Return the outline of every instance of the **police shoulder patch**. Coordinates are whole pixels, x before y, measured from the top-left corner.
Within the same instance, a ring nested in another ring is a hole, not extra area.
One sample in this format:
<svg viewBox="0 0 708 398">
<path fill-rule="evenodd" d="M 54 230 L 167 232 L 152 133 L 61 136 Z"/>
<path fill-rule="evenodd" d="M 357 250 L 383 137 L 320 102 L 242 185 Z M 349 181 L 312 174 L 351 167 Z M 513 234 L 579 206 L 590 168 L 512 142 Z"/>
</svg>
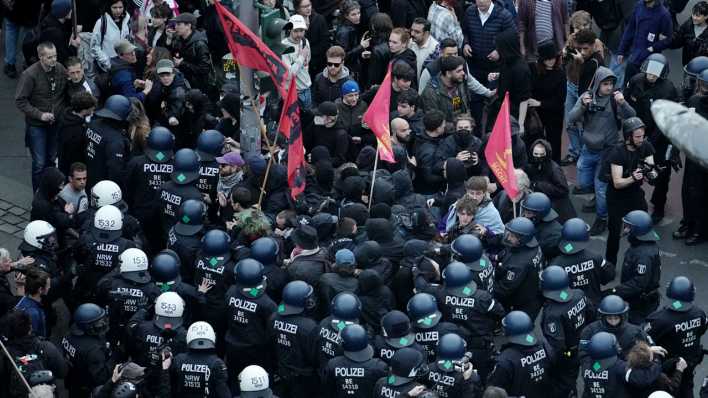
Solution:
<svg viewBox="0 0 708 398">
<path fill-rule="evenodd" d="M 644 264 L 638 264 L 637 267 L 637 273 L 641 275 L 645 274 L 647 269 L 647 266 Z"/>
<path fill-rule="evenodd" d="M 555 322 L 551 322 L 547 324 L 548 329 L 550 333 L 556 333 L 557 331 L 557 326 Z"/>
<path fill-rule="evenodd" d="M 507 271 L 507 280 L 512 281 L 516 278 L 516 273 L 512 271 Z"/>
</svg>

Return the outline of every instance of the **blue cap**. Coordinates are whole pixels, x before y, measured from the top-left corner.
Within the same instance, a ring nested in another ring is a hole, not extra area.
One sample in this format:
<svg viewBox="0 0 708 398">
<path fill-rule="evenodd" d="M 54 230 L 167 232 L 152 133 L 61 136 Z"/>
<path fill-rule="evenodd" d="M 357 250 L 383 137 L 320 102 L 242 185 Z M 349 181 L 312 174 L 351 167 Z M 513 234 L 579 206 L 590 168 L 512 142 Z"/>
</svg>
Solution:
<svg viewBox="0 0 708 398">
<path fill-rule="evenodd" d="M 51 13 L 54 17 L 58 18 L 62 18 L 68 15 L 72 8 L 71 1 L 69 0 L 53 0 L 51 7 Z"/>
<path fill-rule="evenodd" d="M 347 80 L 342 86 L 342 96 L 353 93 L 359 93 L 360 91 L 359 85 L 358 85 L 356 81 L 352 80 Z"/>
<path fill-rule="evenodd" d="M 355 257 L 352 251 L 347 249 L 341 249 L 336 252 L 335 261 L 338 266 L 352 266 L 356 264 Z"/>
</svg>

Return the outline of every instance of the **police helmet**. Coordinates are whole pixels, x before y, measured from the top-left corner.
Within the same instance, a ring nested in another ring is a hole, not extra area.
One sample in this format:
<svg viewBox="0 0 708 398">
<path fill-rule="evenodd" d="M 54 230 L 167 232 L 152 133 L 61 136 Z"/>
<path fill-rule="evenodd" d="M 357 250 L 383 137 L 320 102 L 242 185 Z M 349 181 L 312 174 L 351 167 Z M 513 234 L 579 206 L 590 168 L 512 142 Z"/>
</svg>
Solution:
<svg viewBox="0 0 708 398">
<path fill-rule="evenodd" d="M 672 302 L 669 307 L 672 310 L 680 312 L 688 311 L 691 307 L 695 297 L 695 288 L 693 282 L 688 278 L 684 276 L 676 276 L 669 283 L 666 290 L 666 295 Z"/>
<path fill-rule="evenodd" d="M 563 254 L 575 254 L 585 249 L 590 242 L 589 226 L 585 221 L 580 218 L 570 218 L 563 225 L 561 233 L 561 239 L 559 243 L 559 248 Z"/>
<path fill-rule="evenodd" d="M 645 128 L 645 124 L 640 117 L 632 117 L 625 119 L 622 125 L 623 136 L 625 140 L 629 139 L 632 135 L 634 131 L 641 128 Z"/>
<path fill-rule="evenodd" d="M 131 382 L 127 381 L 123 381 L 116 384 L 111 394 L 111 398 L 134 398 L 138 396 L 138 390 L 135 385 Z"/>
<path fill-rule="evenodd" d="M 415 336 L 412 331 L 409 317 L 404 313 L 397 310 L 393 310 L 384 315 L 381 320 L 382 334 L 385 339 L 387 344 L 397 349 L 410 346 L 415 343 Z"/>
<path fill-rule="evenodd" d="M 262 293 L 264 289 L 263 285 L 264 281 L 264 266 L 256 260 L 250 258 L 246 258 L 239 261 L 234 267 L 234 277 L 237 284 L 245 288 L 244 291 L 247 291 L 247 296 L 256 297 Z"/>
<path fill-rule="evenodd" d="M 551 202 L 547 195 L 541 192 L 532 192 L 522 201 L 521 206 L 522 210 L 533 213 L 532 220 L 535 224 L 541 221 L 549 222 L 557 218 L 558 214 L 552 208 Z"/>
<path fill-rule="evenodd" d="M 427 366 L 426 359 L 420 351 L 409 347 L 405 347 L 396 351 L 391 359 L 390 366 L 391 375 L 386 380 L 386 384 L 394 386 L 400 386 L 425 376 L 429 370 Z"/>
<path fill-rule="evenodd" d="M 446 289 L 456 296 L 464 297 L 473 294 L 476 290 L 476 284 L 473 280 L 473 273 L 464 263 L 458 262 L 452 262 L 442 271 L 442 276 Z"/>
<path fill-rule="evenodd" d="M 210 265 L 215 266 L 218 262 L 222 262 L 230 258 L 231 252 L 231 246 L 230 248 L 231 241 L 229 235 L 224 231 L 216 229 L 209 230 L 202 238 L 201 243 L 202 256 L 207 257 Z"/>
<path fill-rule="evenodd" d="M 448 362 L 461 360 L 465 356 L 466 348 L 466 343 L 457 333 L 448 333 L 439 338 L 437 345 L 437 353 L 436 360 Z M 446 367 L 445 363 L 442 367 Z"/>
<path fill-rule="evenodd" d="M 193 236 L 200 232 L 204 228 L 203 221 L 204 215 L 206 212 L 206 206 L 200 199 L 188 199 L 180 205 L 177 215 L 177 222 L 174 227 L 176 233 L 185 236 Z"/>
<path fill-rule="evenodd" d="M 418 328 L 426 329 L 434 327 L 440 322 L 442 315 L 438 308 L 437 301 L 433 295 L 426 293 L 418 293 L 409 299 L 407 306 L 407 311 L 412 321 L 416 324 Z"/>
<path fill-rule="evenodd" d="M 24 228 L 23 238 L 24 242 L 35 248 L 49 252 L 56 250 L 58 247 L 58 243 L 56 229 L 48 222 L 41 220 L 36 220 L 31 222 Z"/>
<path fill-rule="evenodd" d="M 643 73 L 648 73 L 657 76 L 662 79 L 666 78 L 669 73 L 669 62 L 663 54 L 659 53 L 653 53 L 647 57 L 640 67 L 640 71 Z"/>
<path fill-rule="evenodd" d="M 333 298 L 330 305 L 331 321 L 331 325 L 334 330 L 341 331 L 348 325 L 358 323 L 361 313 L 362 305 L 359 299 L 355 294 L 348 292 L 341 292 Z"/>
<path fill-rule="evenodd" d="M 99 335 L 105 333 L 109 328 L 105 310 L 97 305 L 92 303 L 86 303 L 78 306 L 73 315 L 74 329 L 75 331 L 91 335 Z"/>
<path fill-rule="evenodd" d="M 146 254 L 141 249 L 135 248 L 128 248 L 119 255 L 120 271 L 121 277 L 137 283 L 147 283 L 152 280 L 148 271 L 148 259 Z"/>
<path fill-rule="evenodd" d="M 97 240 L 103 242 L 109 242 L 120 238 L 122 234 L 123 222 L 123 214 L 118 208 L 112 205 L 107 205 L 98 209 L 94 215 L 94 230 Z"/>
<path fill-rule="evenodd" d="M 168 129 L 161 126 L 157 126 L 152 129 L 148 135 L 147 139 L 145 153 L 150 160 L 155 162 L 162 163 L 166 162 L 173 158 L 174 154 L 175 138 L 172 132 Z"/>
<path fill-rule="evenodd" d="M 704 56 L 699 56 L 692 59 L 684 68 L 684 75 L 682 85 L 683 94 L 686 99 L 695 93 L 696 86 L 696 81 L 699 75 L 704 71 L 708 69 L 708 57 Z"/>
<path fill-rule="evenodd" d="M 543 296 L 554 301 L 561 302 L 567 302 L 571 300 L 570 283 L 568 275 L 564 268 L 556 265 L 551 265 L 544 269 L 540 276 L 540 282 Z"/>
<path fill-rule="evenodd" d="M 176 292 L 164 292 L 155 300 L 155 318 L 154 322 L 157 327 L 163 330 L 168 329 L 176 329 L 182 326 L 182 318 L 184 314 L 185 302 Z"/>
<path fill-rule="evenodd" d="M 522 246 L 535 247 L 539 245 L 535 237 L 536 230 L 532 221 L 525 217 L 516 217 L 510 221 L 505 225 L 506 231 L 503 239 L 503 243 L 508 246 L 512 246 L 517 247 Z M 509 233 L 513 233 L 519 240 L 518 244 L 512 243 L 509 239 Z"/>
<path fill-rule="evenodd" d="M 265 265 L 275 265 L 279 252 L 279 246 L 273 238 L 269 237 L 263 237 L 254 241 L 251 245 L 251 257 Z"/>
<path fill-rule="evenodd" d="M 225 138 L 223 134 L 216 130 L 206 130 L 198 135 L 196 149 L 201 161 L 213 161 L 218 156 L 222 154 Z"/>
<path fill-rule="evenodd" d="M 372 348 L 368 341 L 368 336 L 366 330 L 360 324 L 352 324 L 346 326 L 341 332 L 343 355 L 348 358 L 356 362 L 364 362 L 372 358 L 374 353 Z"/>
<path fill-rule="evenodd" d="M 150 269 L 152 278 L 161 289 L 163 291 L 168 291 L 170 284 L 180 279 L 180 272 L 181 262 L 178 255 L 174 251 L 167 249 L 163 250 L 153 257 Z"/>
<path fill-rule="evenodd" d="M 187 344 L 190 349 L 211 349 L 215 348 L 216 338 L 215 333 L 212 327 L 209 323 L 203 321 L 199 321 L 191 324 L 187 332 L 186 340 Z"/>
<path fill-rule="evenodd" d="M 453 254 L 453 258 L 458 261 L 465 263 L 470 263 L 478 261 L 482 257 L 483 251 L 483 247 L 481 241 L 475 236 L 471 234 L 463 234 L 456 238 L 452 243 L 450 247 Z"/>
<path fill-rule="evenodd" d="M 53 374 L 51 370 L 38 370 L 40 371 L 35 371 L 31 373 L 27 379 L 28 384 L 32 387 L 39 385 L 54 385 L 54 378 Z"/>
<path fill-rule="evenodd" d="M 651 216 L 646 211 L 640 210 L 635 210 L 628 213 L 623 217 L 624 229 L 628 234 L 629 236 L 641 241 L 655 241 L 659 240 L 659 235 L 654 231 Z"/>
<path fill-rule="evenodd" d="M 596 333 L 592 336 L 588 346 L 588 352 L 592 361 L 591 367 L 596 373 L 607 369 L 613 365 L 617 360 L 619 346 L 615 335 L 604 331 Z"/>
<path fill-rule="evenodd" d="M 265 391 L 269 389 L 269 375 L 263 368 L 257 365 L 250 365 L 245 367 L 238 376 L 240 389 L 241 393 L 241 397 L 251 397 L 250 393 L 256 393 Z M 265 395 L 256 394 L 252 397 L 265 397 Z"/>
<path fill-rule="evenodd" d="M 114 182 L 110 180 L 103 180 L 96 183 L 91 190 L 91 206 L 95 208 L 100 208 L 106 205 L 114 205 L 120 208 L 121 206 L 126 207 L 122 200 L 122 192 L 120 187 Z"/>
<path fill-rule="evenodd" d="M 282 301 L 278 307 L 278 313 L 281 315 L 286 315 L 299 314 L 312 309 L 315 307 L 314 290 L 312 286 L 305 282 L 300 280 L 290 281 L 283 289 L 282 296 Z"/>
<path fill-rule="evenodd" d="M 698 74 L 697 79 L 701 82 L 705 84 L 708 84 L 708 69 L 704 70 Z"/>
<path fill-rule="evenodd" d="M 189 184 L 198 179 L 200 166 L 199 162 L 199 158 L 196 152 L 191 149 L 185 148 L 176 151 L 174 158 L 174 168 L 171 177 L 172 181 L 180 185 L 184 185 Z"/>
<path fill-rule="evenodd" d="M 616 295 L 608 295 L 601 300 L 598 308 L 598 312 L 601 316 L 601 321 L 608 330 L 615 330 L 622 324 L 614 325 L 610 325 L 607 321 L 607 316 L 619 316 L 623 322 L 629 309 L 628 304 L 620 297 Z"/>
<path fill-rule="evenodd" d="M 510 311 L 502 320 L 502 325 L 505 335 L 511 343 L 527 346 L 531 346 L 536 344 L 537 340 L 533 333 L 534 324 L 529 315 L 522 311 Z"/>
<path fill-rule="evenodd" d="M 127 121 L 128 118 L 132 110 L 132 106 L 130 100 L 126 97 L 122 95 L 111 95 L 106 101 L 103 108 L 99 110 L 94 114 L 97 116 L 103 118 L 111 119 L 119 121 Z"/>
</svg>

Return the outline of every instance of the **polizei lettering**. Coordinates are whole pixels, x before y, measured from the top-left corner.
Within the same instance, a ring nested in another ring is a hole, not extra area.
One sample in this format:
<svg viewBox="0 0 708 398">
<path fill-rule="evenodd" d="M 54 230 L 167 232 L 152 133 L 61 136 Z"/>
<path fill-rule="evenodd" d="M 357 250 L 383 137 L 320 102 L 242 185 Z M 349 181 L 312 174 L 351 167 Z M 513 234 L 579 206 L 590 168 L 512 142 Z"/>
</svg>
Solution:
<svg viewBox="0 0 708 398">
<path fill-rule="evenodd" d="M 582 311 L 586 308 L 586 301 L 584 297 L 582 300 L 581 300 L 575 305 L 567 311 L 567 317 L 572 318 L 576 316 Z"/>
<path fill-rule="evenodd" d="M 119 245 L 112 244 L 108 243 L 100 243 L 96 245 L 96 250 L 98 251 L 107 252 L 118 253 L 119 251 Z"/>
<path fill-rule="evenodd" d="M 160 173 L 169 174 L 173 172 L 173 165 L 171 164 L 163 164 L 149 163 L 145 163 L 143 167 L 143 172 L 148 173 L 148 172 L 153 173 Z"/>
<path fill-rule="evenodd" d="M 531 355 L 521 357 L 521 363 L 522 367 L 527 367 L 525 366 L 531 365 L 541 360 L 546 358 L 546 354 L 545 349 L 542 349 L 535 352 Z"/>
<path fill-rule="evenodd" d="M 233 297 L 232 296 L 229 300 L 229 305 L 233 306 L 233 307 L 254 313 L 255 313 L 257 308 L 257 304 L 253 302 L 243 300 Z"/>
<path fill-rule="evenodd" d="M 364 368 L 353 368 L 341 367 L 337 367 L 333 370 L 335 370 L 335 376 L 344 377 L 364 377 L 365 372 Z"/>
<path fill-rule="evenodd" d="M 181 206 L 182 197 L 178 195 L 173 194 L 167 191 L 163 190 L 162 192 L 161 190 L 161 199 L 177 206 Z"/>
<path fill-rule="evenodd" d="M 296 334 L 298 329 L 298 326 L 294 324 L 284 322 L 279 320 L 275 320 L 274 323 L 274 328 L 280 331 L 291 334 Z"/>
<path fill-rule="evenodd" d="M 218 175 L 219 169 L 214 167 L 209 167 L 201 166 L 200 169 L 200 176 L 204 176 L 209 177 Z"/>
<path fill-rule="evenodd" d="M 185 363 L 181 365 L 181 371 L 185 372 L 189 372 L 204 373 L 206 374 L 210 372 L 209 366 L 204 364 L 199 364 Z"/>
<path fill-rule="evenodd" d="M 695 319 L 688 320 L 675 325 L 675 331 L 678 332 L 680 331 L 684 332 L 701 326 L 701 318 L 693 318 Z"/>
<path fill-rule="evenodd" d="M 447 295 L 449 296 L 445 296 L 445 305 L 461 306 L 465 307 L 474 308 L 475 304 L 475 299 L 470 297 L 463 297 L 451 296 Z"/>
<path fill-rule="evenodd" d="M 593 260 L 590 260 L 582 262 L 580 264 L 576 264 L 568 266 L 565 266 L 565 269 L 568 274 L 576 274 L 581 273 L 595 269 L 594 268 L 594 262 Z"/>
</svg>

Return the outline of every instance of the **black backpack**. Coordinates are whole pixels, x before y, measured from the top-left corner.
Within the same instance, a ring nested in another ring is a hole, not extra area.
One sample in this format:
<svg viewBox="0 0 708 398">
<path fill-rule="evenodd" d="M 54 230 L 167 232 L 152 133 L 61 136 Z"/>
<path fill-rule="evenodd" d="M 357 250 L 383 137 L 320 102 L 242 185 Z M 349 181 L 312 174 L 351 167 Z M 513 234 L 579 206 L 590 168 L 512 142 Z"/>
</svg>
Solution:
<svg viewBox="0 0 708 398">
<path fill-rule="evenodd" d="M 20 351 L 15 347 L 7 346 L 7 350 L 12 357 L 25 380 L 29 380 L 30 375 L 38 371 L 48 370 L 43 359 L 45 358 L 44 351 L 37 340 L 35 341 L 30 352 L 23 352 L 27 350 Z M 11 370 L 8 385 L 9 397 L 27 397 L 28 393 L 26 386 L 18 374 L 15 370 Z"/>
</svg>

